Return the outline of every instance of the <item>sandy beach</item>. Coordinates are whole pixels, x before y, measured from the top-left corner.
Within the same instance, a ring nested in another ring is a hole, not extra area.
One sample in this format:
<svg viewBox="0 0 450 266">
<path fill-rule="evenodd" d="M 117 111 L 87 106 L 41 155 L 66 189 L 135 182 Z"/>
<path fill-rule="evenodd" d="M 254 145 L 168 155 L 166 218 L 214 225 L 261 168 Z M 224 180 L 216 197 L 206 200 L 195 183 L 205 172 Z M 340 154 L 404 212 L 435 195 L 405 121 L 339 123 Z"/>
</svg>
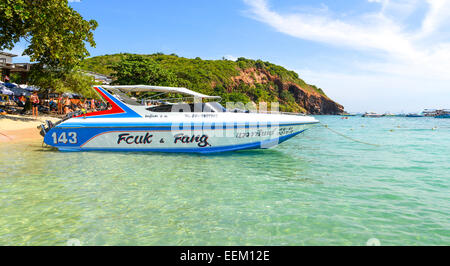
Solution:
<svg viewBox="0 0 450 266">
<path fill-rule="evenodd" d="M 37 128 L 41 124 L 47 120 L 54 122 L 58 121 L 59 119 L 54 117 L 44 116 L 39 116 L 37 120 L 36 120 L 30 116 L 8 115 L 0 115 L 0 143 L 11 142 L 30 141 L 28 140 L 42 139 Z"/>
</svg>

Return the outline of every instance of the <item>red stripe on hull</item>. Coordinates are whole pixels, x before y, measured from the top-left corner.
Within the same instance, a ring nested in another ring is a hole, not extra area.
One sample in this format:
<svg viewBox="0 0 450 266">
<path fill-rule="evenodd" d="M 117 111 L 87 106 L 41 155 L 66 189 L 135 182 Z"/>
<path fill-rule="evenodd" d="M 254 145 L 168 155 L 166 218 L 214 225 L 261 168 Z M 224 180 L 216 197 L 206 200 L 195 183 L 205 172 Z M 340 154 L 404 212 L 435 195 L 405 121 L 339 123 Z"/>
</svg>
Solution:
<svg viewBox="0 0 450 266">
<path fill-rule="evenodd" d="M 81 115 L 75 117 L 87 117 L 94 116 L 107 115 L 125 113 L 125 111 L 120 107 L 105 94 L 100 90 L 99 91 L 98 87 L 94 87 L 95 90 L 110 104 L 112 108 L 108 110 L 105 110 L 93 112 L 82 115 Z"/>
</svg>

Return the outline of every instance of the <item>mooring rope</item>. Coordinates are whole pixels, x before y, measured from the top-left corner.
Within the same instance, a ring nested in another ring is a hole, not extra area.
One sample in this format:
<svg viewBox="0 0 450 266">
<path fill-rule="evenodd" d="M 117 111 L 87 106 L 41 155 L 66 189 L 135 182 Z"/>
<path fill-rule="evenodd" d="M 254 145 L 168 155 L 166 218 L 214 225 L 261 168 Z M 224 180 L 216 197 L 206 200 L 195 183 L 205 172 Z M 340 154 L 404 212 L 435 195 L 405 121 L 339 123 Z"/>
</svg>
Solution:
<svg viewBox="0 0 450 266">
<path fill-rule="evenodd" d="M 351 137 L 345 135 L 335 130 L 328 127 L 328 125 L 320 123 L 321 126 L 327 129 L 336 134 L 353 141 L 356 142 L 372 146 L 376 146 L 377 147 L 382 146 L 378 144 L 374 144 L 370 143 L 355 139 Z"/>
</svg>

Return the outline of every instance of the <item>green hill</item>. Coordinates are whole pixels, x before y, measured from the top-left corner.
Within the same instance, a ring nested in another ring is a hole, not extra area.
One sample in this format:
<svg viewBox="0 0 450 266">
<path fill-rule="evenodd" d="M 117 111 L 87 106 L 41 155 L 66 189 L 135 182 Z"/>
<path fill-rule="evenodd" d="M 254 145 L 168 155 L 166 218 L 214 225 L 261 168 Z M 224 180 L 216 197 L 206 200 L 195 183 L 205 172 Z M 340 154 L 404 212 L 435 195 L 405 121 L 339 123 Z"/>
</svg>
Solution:
<svg viewBox="0 0 450 266">
<path fill-rule="evenodd" d="M 304 112 L 316 114 L 334 114 L 342 112 L 343 107 L 329 99 L 321 89 L 306 83 L 294 72 L 277 65 L 259 60 L 240 58 L 236 61 L 226 60 L 203 60 L 199 58 L 192 59 L 180 57 L 176 55 L 166 55 L 159 53 L 148 55 L 133 55 L 145 59 L 149 59 L 175 78 L 176 82 L 175 86 L 185 87 L 209 95 L 218 95 L 222 97 L 224 102 L 230 101 L 246 103 L 250 101 L 257 102 L 280 102 L 281 111 Z M 114 54 L 89 58 L 84 60 L 81 65 L 82 69 L 108 75 L 115 75 L 112 66 L 119 63 L 131 54 Z M 150 84 L 154 85 L 167 85 L 165 84 Z"/>
</svg>

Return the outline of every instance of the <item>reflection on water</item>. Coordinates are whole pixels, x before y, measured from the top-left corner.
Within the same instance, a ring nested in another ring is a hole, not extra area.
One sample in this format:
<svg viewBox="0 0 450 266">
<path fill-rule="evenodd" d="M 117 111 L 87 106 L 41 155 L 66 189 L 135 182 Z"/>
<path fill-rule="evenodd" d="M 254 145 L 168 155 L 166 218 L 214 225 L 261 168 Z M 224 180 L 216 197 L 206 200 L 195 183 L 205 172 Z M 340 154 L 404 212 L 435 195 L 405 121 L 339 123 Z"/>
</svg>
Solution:
<svg viewBox="0 0 450 266">
<path fill-rule="evenodd" d="M 0 153 L 0 204 L 2 212 L 0 219 L 0 244 L 37 245 L 65 245 L 69 239 L 79 239 L 82 245 L 331 245 L 365 245 L 368 239 L 375 237 L 384 245 L 405 244 L 448 244 L 450 239 L 449 175 L 448 152 L 450 145 L 448 126 L 445 120 L 392 118 L 381 119 L 357 118 L 342 120 L 337 117 L 319 117 L 321 121 L 336 130 L 357 139 L 383 145 L 375 147 L 352 142 L 318 126 L 273 149 L 243 151 L 209 155 L 158 153 L 114 153 L 102 152 L 64 153 L 42 148 L 40 142 L 23 144 L 3 144 Z"/>
</svg>

